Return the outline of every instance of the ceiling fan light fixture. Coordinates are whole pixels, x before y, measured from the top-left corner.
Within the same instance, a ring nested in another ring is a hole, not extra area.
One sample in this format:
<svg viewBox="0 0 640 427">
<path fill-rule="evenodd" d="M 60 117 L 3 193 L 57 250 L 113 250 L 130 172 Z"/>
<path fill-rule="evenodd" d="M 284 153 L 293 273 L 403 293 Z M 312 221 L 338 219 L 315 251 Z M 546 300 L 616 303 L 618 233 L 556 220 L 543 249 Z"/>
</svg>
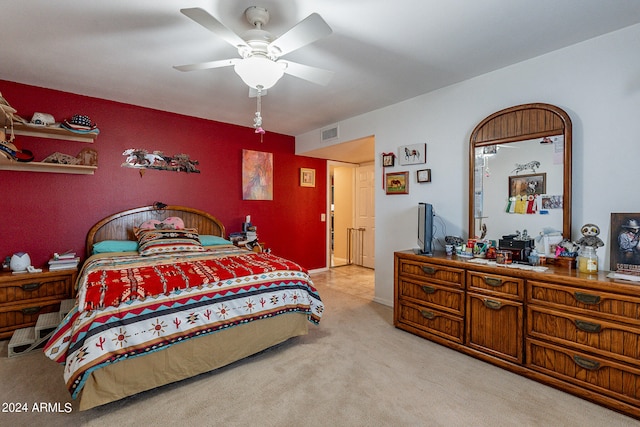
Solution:
<svg viewBox="0 0 640 427">
<path fill-rule="evenodd" d="M 286 64 L 276 62 L 264 57 L 257 56 L 253 56 L 240 61 L 234 66 L 234 70 L 249 87 L 256 89 L 265 90 L 274 86 L 284 74 Z"/>
</svg>

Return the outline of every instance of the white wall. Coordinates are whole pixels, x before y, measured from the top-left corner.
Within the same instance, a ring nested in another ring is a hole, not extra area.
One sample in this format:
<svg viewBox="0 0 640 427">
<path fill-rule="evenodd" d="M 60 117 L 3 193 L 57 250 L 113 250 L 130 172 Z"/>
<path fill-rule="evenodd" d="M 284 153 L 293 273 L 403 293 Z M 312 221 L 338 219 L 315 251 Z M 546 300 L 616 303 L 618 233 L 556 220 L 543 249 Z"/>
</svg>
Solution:
<svg viewBox="0 0 640 427">
<path fill-rule="evenodd" d="M 393 171 L 411 170 L 410 195 L 385 195 L 381 185 L 376 185 L 376 301 L 389 305 L 393 304 L 393 252 L 416 247 L 417 201 L 428 201 L 434 204 L 436 214 L 445 221 L 446 234 L 467 236 L 468 188 L 468 141 L 471 132 L 478 122 L 495 111 L 522 103 L 541 102 L 557 105 L 569 114 L 573 123 L 573 239 L 578 240 L 581 225 L 591 222 L 600 226 L 602 240 L 608 243 L 598 251 L 600 266 L 609 269 L 609 225 L 611 212 L 640 212 L 638 196 L 640 145 L 640 24 L 609 34 L 378 110 L 340 122 L 340 139 L 338 143 L 374 134 L 376 143 L 376 177 L 383 176 L 379 153 L 394 151 L 401 145 L 427 142 L 427 164 L 420 166 L 394 166 Z M 296 137 L 296 152 L 300 154 L 319 147 L 319 129 Z M 432 183 L 417 184 L 414 171 L 423 167 L 432 168 Z"/>
</svg>

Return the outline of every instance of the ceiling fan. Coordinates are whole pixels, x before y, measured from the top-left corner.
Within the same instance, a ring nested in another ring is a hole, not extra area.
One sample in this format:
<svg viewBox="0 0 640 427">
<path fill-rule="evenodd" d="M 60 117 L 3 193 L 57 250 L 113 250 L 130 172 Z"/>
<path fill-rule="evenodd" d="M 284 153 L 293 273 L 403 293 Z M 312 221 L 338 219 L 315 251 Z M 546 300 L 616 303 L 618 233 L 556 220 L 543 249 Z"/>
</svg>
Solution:
<svg viewBox="0 0 640 427">
<path fill-rule="evenodd" d="M 180 10 L 183 14 L 217 35 L 237 49 L 240 58 L 225 59 L 196 64 L 173 66 L 179 71 L 189 71 L 234 66 L 235 71 L 252 90 L 264 95 L 266 90 L 274 86 L 283 75 L 288 74 L 321 85 L 327 85 L 333 76 L 331 71 L 281 59 L 285 55 L 332 33 L 332 30 L 319 14 L 313 13 L 275 40 L 272 35 L 262 28 L 269 22 L 269 12 L 264 8 L 253 6 L 245 10 L 245 17 L 254 28 L 247 31 L 240 37 L 207 12 L 201 8 L 186 8 Z"/>
</svg>

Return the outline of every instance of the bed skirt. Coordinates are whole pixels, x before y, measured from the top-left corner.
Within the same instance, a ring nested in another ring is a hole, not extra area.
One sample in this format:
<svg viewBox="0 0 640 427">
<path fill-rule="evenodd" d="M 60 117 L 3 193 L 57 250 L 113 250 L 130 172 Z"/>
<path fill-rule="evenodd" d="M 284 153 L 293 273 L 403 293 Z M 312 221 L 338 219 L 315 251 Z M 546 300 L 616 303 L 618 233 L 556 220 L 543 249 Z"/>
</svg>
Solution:
<svg viewBox="0 0 640 427">
<path fill-rule="evenodd" d="M 211 334 L 188 340 L 160 351 L 129 359 L 96 370 L 90 374 L 79 397 L 81 410 L 85 410 L 114 401 L 219 368 L 259 352 L 294 337 L 307 334 L 309 322 L 307 313 L 289 313 L 244 324 Z"/>
</svg>

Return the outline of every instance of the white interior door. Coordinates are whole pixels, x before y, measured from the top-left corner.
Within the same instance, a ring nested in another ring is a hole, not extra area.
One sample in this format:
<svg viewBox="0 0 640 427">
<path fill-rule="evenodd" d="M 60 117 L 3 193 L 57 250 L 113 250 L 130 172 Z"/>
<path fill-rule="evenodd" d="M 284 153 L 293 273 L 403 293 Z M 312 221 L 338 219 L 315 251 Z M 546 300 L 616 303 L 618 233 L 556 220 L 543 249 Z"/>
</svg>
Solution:
<svg viewBox="0 0 640 427">
<path fill-rule="evenodd" d="M 375 264 L 375 195 L 374 164 L 361 166 L 356 169 L 355 210 L 355 227 L 363 230 L 363 244 L 362 259 L 364 267 L 374 268 Z"/>
</svg>

